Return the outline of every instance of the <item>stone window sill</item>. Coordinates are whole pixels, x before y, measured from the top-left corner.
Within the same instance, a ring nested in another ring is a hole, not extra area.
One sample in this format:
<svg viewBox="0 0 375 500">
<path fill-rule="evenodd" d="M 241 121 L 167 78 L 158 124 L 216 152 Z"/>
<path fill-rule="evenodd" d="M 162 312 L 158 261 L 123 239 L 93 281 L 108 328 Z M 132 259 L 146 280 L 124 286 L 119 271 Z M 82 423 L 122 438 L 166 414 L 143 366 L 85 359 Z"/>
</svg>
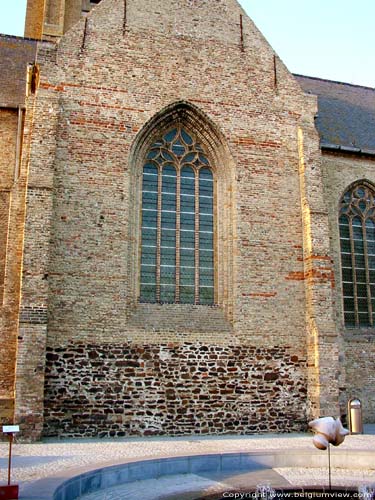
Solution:
<svg viewBox="0 0 375 500">
<path fill-rule="evenodd" d="M 362 342 L 375 343 L 375 328 L 352 328 L 354 329 L 345 328 L 342 333 L 344 340 L 354 342 Z"/>
</svg>

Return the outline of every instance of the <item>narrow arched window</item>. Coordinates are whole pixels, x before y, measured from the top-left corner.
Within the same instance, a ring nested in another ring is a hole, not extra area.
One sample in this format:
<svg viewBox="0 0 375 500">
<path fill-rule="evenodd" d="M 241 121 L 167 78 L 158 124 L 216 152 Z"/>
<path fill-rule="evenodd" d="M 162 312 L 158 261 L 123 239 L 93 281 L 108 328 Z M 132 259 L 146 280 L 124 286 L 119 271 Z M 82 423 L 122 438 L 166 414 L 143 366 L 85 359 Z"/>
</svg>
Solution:
<svg viewBox="0 0 375 500">
<path fill-rule="evenodd" d="M 146 302 L 201 304 L 214 304 L 214 219 L 213 215 L 214 187 L 214 177 L 209 161 L 202 147 L 191 134 L 181 127 L 175 127 L 153 143 L 147 154 L 143 169 L 142 201 L 141 266 L 140 301 Z"/>
<path fill-rule="evenodd" d="M 373 327 L 375 322 L 375 210 L 374 191 L 364 183 L 350 188 L 343 196 L 340 202 L 340 210 L 339 219 L 341 254 L 343 301 L 345 326 L 349 328 L 364 327 Z"/>
</svg>

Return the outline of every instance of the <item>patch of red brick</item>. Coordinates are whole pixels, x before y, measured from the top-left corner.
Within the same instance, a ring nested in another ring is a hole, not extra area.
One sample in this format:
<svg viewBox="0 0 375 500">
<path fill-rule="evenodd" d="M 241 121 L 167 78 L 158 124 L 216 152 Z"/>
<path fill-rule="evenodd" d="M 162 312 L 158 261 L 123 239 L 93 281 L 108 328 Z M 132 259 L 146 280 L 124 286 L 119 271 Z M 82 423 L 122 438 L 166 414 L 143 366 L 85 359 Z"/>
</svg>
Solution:
<svg viewBox="0 0 375 500">
<path fill-rule="evenodd" d="M 49 83 L 45 83 L 41 82 L 39 86 L 40 88 L 47 89 L 52 89 L 52 90 L 61 92 L 65 90 L 64 87 L 64 85 L 54 85 Z"/>
<path fill-rule="evenodd" d="M 275 297 L 277 294 L 277 292 L 260 292 L 256 293 L 242 294 L 243 296 L 252 297 L 259 297 L 268 298 Z"/>
<path fill-rule="evenodd" d="M 285 278 L 286 280 L 301 281 L 305 279 L 305 275 L 304 272 L 290 272 Z"/>
<path fill-rule="evenodd" d="M 279 149 L 281 148 L 281 144 L 280 142 L 268 141 L 261 141 L 259 142 L 249 137 L 238 137 L 236 141 L 235 141 L 238 145 L 249 146 L 254 146 L 262 148 L 274 148 Z"/>
<path fill-rule="evenodd" d="M 135 111 L 143 113 L 145 111 L 142 109 L 132 108 L 119 106 L 109 105 L 104 104 L 100 103 L 95 103 L 83 101 L 78 102 L 82 106 L 86 106 L 103 108 L 110 109 L 115 109 L 131 111 Z"/>
</svg>

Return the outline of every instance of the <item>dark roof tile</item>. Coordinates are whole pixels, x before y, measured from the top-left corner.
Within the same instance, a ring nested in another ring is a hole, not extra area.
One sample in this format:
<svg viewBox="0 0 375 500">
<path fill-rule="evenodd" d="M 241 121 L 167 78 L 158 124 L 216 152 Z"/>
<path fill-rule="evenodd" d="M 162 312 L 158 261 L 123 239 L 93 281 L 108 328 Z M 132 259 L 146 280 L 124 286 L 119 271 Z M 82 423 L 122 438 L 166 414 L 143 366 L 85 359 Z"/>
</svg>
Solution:
<svg viewBox="0 0 375 500">
<path fill-rule="evenodd" d="M 318 115 L 316 119 L 316 126 L 319 133 L 322 145 L 341 146 L 340 150 L 346 150 L 375 153 L 375 89 L 371 88 L 298 75 L 294 75 L 305 92 L 317 95 L 318 99 Z"/>
</svg>

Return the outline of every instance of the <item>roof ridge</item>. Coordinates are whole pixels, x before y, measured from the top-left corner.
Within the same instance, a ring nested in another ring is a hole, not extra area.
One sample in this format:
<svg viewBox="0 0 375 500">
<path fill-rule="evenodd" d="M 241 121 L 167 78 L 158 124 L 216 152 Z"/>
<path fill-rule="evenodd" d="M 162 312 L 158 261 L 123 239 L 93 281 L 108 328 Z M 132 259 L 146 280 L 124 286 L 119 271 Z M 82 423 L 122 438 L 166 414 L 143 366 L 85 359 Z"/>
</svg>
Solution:
<svg viewBox="0 0 375 500">
<path fill-rule="evenodd" d="M 20 36 L 16 35 L 12 35 L 1 33 L 0 34 L 0 39 L 3 38 L 8 38 L 12 39 L 21 40 L 32 41 L 39 42 L 42 41 L 34 38 Z"/>
<path fill-rule="evenodd" d="M 375 91 L 375 87 L 371 87 L 363 85 L 355 84 L 344 82 L 333 80 L 317 77 L 315 77 L 304 75 L 293 73 L 293 76 L 298 77 L 321 81 L 326 82 L 333 83 L 341 85 L 353 87 L 362 88 L 370 90 Z"/>
</svg>

